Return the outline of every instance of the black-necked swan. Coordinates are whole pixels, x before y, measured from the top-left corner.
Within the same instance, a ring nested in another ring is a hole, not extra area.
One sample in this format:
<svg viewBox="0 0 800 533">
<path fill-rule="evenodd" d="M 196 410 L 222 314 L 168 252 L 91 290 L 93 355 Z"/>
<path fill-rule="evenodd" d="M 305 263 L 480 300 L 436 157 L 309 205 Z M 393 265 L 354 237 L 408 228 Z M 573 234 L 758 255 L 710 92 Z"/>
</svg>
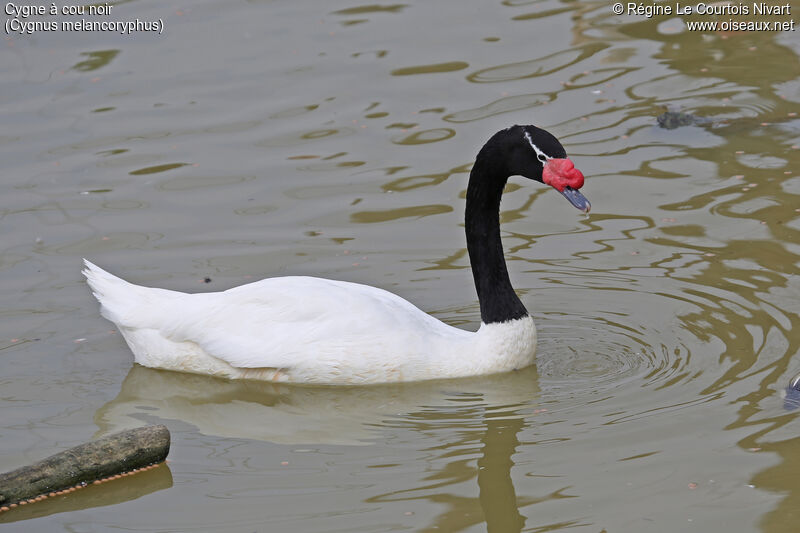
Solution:
<svg viewBox="0 0 800 533">
<path fill-rule="evenodd" d="M 591 205 L 578 190 L 585 182 L 582 174 L 566 156 L 564 148 L 552 134 L 534 126 L 514 126 L 496 133 L 480 150 L 470 174 L 467 191 L 465 221 L 467 247 L 480 306 L 482 324 L 476 333 L 454 328 L 429 315 L 402 298 L 382 289 L 355 283 L 301 276 L 274 277 L 215 293 L 191 294 L 133 285 L 86 261 L 85 275 L 104 317 L 116 324 L 134 354 L 135 361 L 143 366 L 224 377 L 321 384 L 363 384 L 471 376 L 508 371 L 533 364 L 536 348 L 536 325 L 511 286 L 504 258 L 499 227 L 499 205 L 508 177 L 518 175 L 553 186 L 578 209 L 587 213 Z"/>
</svg>

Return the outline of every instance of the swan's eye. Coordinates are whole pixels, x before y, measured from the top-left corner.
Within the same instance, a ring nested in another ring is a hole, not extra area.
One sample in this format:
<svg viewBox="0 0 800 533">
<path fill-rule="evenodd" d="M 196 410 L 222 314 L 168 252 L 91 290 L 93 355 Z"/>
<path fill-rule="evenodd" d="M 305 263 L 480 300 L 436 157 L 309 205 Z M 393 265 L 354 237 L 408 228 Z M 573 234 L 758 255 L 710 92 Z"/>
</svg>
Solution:
<svg viewBox="0 0 800 533">
<path fill-rule="evenodd" d="M 545 163 L 547 162 L 548 158 L 543 154 L 538 154 L 537 157 L 540 162 Z"/>
</svg>

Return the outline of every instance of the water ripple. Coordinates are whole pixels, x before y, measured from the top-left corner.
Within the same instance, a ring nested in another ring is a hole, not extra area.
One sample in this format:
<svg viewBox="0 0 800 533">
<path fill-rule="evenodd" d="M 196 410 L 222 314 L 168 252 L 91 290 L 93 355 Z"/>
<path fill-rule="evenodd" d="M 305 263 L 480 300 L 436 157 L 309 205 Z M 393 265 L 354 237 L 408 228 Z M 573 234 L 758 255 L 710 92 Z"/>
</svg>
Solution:
<svg viewBox="0 0 800 533">
<path fill-rule="evenodd" d="M 546 75 L 555 72 L 582 61 L 608 47 L 608 45 L 595 42 L 554 53 L 531 60 L 500 65 L 480 70 L 467 76 L 468 81 L 476 83 L 490 83 L 517 80 Z"/>
<path fill-rule="evenodd" d="M 501 98 L 479 107 L 451 113 L 442 117 L 445 121 L 453 123 L 463 123 L 475 121 L 505 113 L 526 109 L 549 103 L 554 101 L 556 97 L 555 93 L 535 93 L 531 94 L 518 95 Z"/>
<path fill-rule="evenodd" d="M 648 387 L 661 388 L 671 386 L 690 377 L 694 373 L 688 366 L 691 359 L 689 345 L 668 329 L 662 329 L 645 318 L 632 316 L 615 305 L 618 310 L 594 309 L 582 316 L 565 316 L 553 313 L 547 321 L 541 320 L 538 365 L 541 386 L 548 401 L 555 401 L 564 397 L 588 400 L 618 394 L 617 389 Z M 616 302 L 635 299 L 635 293 L 619 290 L 613 296 Z M 656 306 L 660 297 L 653 295 Z"/>
</svg>

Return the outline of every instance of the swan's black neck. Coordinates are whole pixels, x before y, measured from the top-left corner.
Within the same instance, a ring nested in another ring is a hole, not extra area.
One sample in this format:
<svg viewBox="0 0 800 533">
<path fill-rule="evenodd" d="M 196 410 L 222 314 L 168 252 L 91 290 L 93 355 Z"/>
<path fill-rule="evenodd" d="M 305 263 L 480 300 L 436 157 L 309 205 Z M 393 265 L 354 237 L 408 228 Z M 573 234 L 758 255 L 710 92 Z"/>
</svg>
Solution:
<svg viewBox="0 0 800 533">
<path fill-rule="evenodd" d="M 471 172 L 467 191 L 465 220 L 467 247 L 480 306 L 482 322 L 486 324 L 503 322 L 528 316 L 528 312 L 516 294 L 510 282 L 503 251 L 499 225 L 499 211 L 501 196 L 509 175 L 505 161 L 507 155 L 502 144 L 497 142 L 497 135 L 484 146 L 478 155 Z"/>
</svg>

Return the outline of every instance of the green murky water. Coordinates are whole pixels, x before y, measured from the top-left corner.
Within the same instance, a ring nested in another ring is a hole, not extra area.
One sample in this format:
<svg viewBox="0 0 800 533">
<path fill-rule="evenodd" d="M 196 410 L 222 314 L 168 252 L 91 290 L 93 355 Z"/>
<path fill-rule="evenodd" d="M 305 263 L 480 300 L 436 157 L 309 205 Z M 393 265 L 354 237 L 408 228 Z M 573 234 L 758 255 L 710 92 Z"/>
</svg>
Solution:
<svg viewBox="0 0 800 533">
<path fill-rule="evenodd" d="M 800 504 L 798 412 L 786 409 L 781 394 L 800 366 L 800 119 L 800 43 L 795 32 L 688 33 L 678 17 L 614 16 L 607 1 L 425 2 L 378 4 L 217 0 L 181 3 L 116 2 L 107 20 L 163 20 L 163 34 L 41 32 L 7 37 L 0 44 L 1 117 L 0 247 L 0 470 L 10 470 L 97 435 L 149 422 L 164 422 L 174 434 L 168 467 L 0 515 L 4 529 L 26 531 L 553 531 L 796 531 Z M 520 372 L 477 379 L 359 388 L 315 388 L 229 382 L 133 367 L 128 349 L 99 312 L 79 273 L 83 256 L 134 282 L 189 291 L 220 290 L 269 275 L 308 274 L 366 283 L 392 290 L 449 323 L 475 329 L 480 318 L 466 258 L 462 221 L 467 172 L 478 148 L 494 132 L 513 123 L 536 123 L 559 136 L 586 179 L 593 212 L 583 218 L 553 191 L 515 180 L 503 202 L 504 241 L 513 282 L 539 325 L 538 366 Z M 707 118 L 706 123 L 670 130 L 659 128 L 655 119 L 668 106 Z"/>
</svg>

